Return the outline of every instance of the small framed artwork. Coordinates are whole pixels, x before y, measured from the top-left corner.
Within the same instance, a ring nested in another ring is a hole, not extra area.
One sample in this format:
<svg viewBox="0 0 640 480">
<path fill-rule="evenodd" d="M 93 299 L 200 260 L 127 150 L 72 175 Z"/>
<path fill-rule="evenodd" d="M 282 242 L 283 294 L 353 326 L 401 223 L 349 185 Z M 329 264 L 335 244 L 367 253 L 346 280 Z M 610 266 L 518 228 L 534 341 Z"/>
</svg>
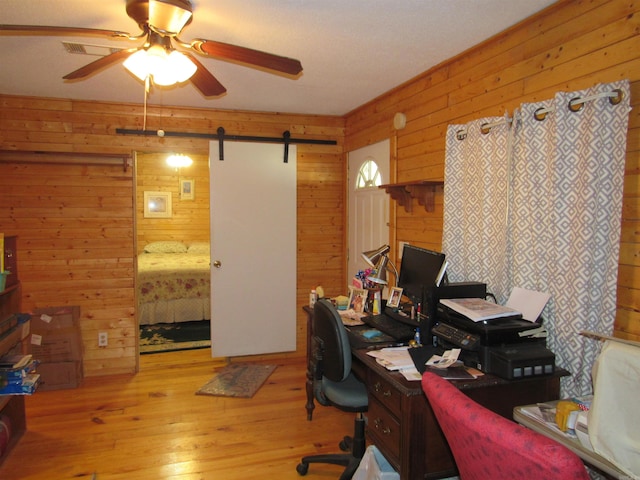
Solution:
<svg viewBox="0 0 640 480">
<path fill-rule="evenodd" d="M 387 302 L 387 306 L 391 307 L 392 308 L 398 308 L 400 304 L 400 301 L 402 296 L 403 288 L 393 287 L 390 290 L 389 299 Z"/>
<path fill-rule="evenodd" d="M 195 200 L 195 193 L 194 189 L 195 187 L 194 183 L 194 179 L 180 177 L 180 200 Z"/>
<path fill-rule="evenodd" d="M 368 292 L 364 289 L 350 287 L 349 306 L 348 308 L 353 310 L 357 313 L 363 313 L 364 311 L 366 301 Z"/>
<path fill-rule="evenodd" d="M 144 218 L 172 218 L 172 196 L 171 192 L 160 192 L 144 191 Z"/>
</svg>

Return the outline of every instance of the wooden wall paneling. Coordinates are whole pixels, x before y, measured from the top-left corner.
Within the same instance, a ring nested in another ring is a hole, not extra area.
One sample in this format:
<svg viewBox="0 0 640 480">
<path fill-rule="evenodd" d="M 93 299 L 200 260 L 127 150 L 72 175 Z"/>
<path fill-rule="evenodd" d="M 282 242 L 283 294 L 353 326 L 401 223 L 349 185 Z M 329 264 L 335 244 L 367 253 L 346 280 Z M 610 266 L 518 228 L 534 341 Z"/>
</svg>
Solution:
<svg viewBox="0 0 640 480">
<path fill-rule="evenodd" d="M 26 311 L 50 306 L 81 305 L 85 371 L 90 372 L 97 367 L 105 374 L 132 372 L 135 367 L 135 348 L 130 339 L 136 337 L 132 324 L 134 318 L 132 249 L 133 243 L 133 184 L 132 169 L 124 171 L 122 166 L 4 163 L 0 164 L 0 183 L 3 194 L 0 198 L 0 230 L 18 235 L 18 255 L 20 277 L 23 287 L 23 306 Z M 97 331 L 109 328 L 111 345 L 108 362 L 97 348 Z"/>
<path fill-rule="evenodd" d="M 59 165 L 44 165 L 0 162 L 0 232 L 19 235 L 19 248 L 26 253 L 19 255 L 25 309 L 64 304 L 80 305 L 82 313 L 81 325 L 85 349 L 84 364 L 85 376 L 92 376 L 134 372 L 137 367 L 137 324 L 135 318 L 134 274 L 135 244 L 168 236 L 194 239 L 204 232 L 204 212 L 208 210 L 208 171 L 199 161 L 193 175 L 196 179 L 196 201 L 179 202 L 177 176 L 163 167 L 154 172 L 140 168 L 139 184 L 135 185 L 133 168 L 124 173 L 121 167 L 80 165 L 69 171 Z M 298 192 L 301 232 L 298 239 L 298 284 L 297 303 L 301 314 L 297 317 L 298 347 L 293 356 L 305 355 L 306 318 L 301 309 L 308 301 L 309 285 L 324 284 L 328 291 L 340 292 L 344 277 L 344 199 L 342 155 L 345 121 L 338 117 L 237 112 L 148 106 L 147 129 L 213 134 L 220 125 L 230 134 L 279 137 L 287 129 L 296 137 L 335 140 L 339 145 L 300 145 Z M 142 105 L 135 105 L 0 95 L 0 151 L 33 150 L 54 152 L 128 154 L 134 151 L 161 154 L 174 151 L 184 151 L 207 157 L 209 140 L 196 138 L 117 135 L 116 128 L 142 129 Z M 145 225 L 138 200 L 147 186 L 158 187 L 162 182 L 173 191 L 175 216 L 192 219 L 194 214 L 200 219 L 195 229 L 191 220 L 175 219 L 181 226 L 173 230 L 158 228 L 156 222 Z M 97 348 L 97 331 L 109 332 L 109 347 Z M 324 228 L 303 229 L 314 220 L 328 223 Z M 134 228 L 137 223 L 142 225 L 137 240 Z"/>
<path fill-rule="evenodd" d="M 210 235 L 210 225 L 209 202 L 210 198 L 209 181 L 209 153 L 201 154 L 181 151 L 176 153 L 188 154 L 194 162 L 190 167 L 182 168 L 177 170 L 166 164 L 166 159 L 171 152 L 136 152 L 136 184 L 137 252 L 141 252 L 146 244 L 155 241 L 172 240 L 181 241 L 188 245 L 193 242 L 208 242 Z M 172 192 L 172 218 L 144 218 L 144 191 Z M 179 179 L 183 177 L 194 180 L 194 188 L 195 196 L 194 200 L 184 200 L 180 198 Z"/>
<path fill-rule="evenodd" d="M 511 114 L 518 104 L 549 99 L 559 90 L 571 91 L 625 78 L 631 80 L 632 104 L 628 136 L 621 246 L 619 267 L 617 319 L 614 327 L 615 335 L 640 341 L 640 267 L 637 263 L 639 244 L 636 231 L 640 231 L 638 181 L 640 150 L 640 115 L 637 108 L 640 95 L 640 8 L 636 3 L 619 0 L 609 1 L 600 0 L 585 2 L 560 1 L 539 14 L 474 47 L 349 113 L 346 117 L 345 151 L 350 151 L 381 140 L 388 136 L 388 124 L 396 110 L 407 114 L 407 127 L 397 132 L 397 181 L 424 179 L 444 179 L 444 142 L 447 125 L 479 118 Z M 397 214 L 395 235 L 398 239 L 441 248 L 442 211 L 439 207 L 432 214 L 416 208 L 411 216 L 406 214 L 392 202 L 392 208 Z M 441 205 L 443 196 L 436 194 L 436 202 Z"/>
</svg>

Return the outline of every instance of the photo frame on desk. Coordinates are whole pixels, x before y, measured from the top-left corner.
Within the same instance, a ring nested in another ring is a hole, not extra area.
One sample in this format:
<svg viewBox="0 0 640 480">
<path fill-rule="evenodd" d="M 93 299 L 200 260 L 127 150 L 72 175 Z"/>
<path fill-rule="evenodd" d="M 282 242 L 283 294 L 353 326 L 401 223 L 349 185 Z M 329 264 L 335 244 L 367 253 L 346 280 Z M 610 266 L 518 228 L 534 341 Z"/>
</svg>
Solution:
<svg viewBox="0 0 640 480">
<path fill-rule="evenodd" d="M 353 310 L 358 313 L 363 313 L 368 294 L 367 290 L 349 286 L 349 299 L 348 308 Z"/>
<path fill-rule="evenodd" d="M 386 305 L 392 308 L 398 308 L 400 304 L 401 296 L 402 298 L 403 289 L 398 287 L 391 287 L 389 294 L 389 298 Z"/>
</svg>

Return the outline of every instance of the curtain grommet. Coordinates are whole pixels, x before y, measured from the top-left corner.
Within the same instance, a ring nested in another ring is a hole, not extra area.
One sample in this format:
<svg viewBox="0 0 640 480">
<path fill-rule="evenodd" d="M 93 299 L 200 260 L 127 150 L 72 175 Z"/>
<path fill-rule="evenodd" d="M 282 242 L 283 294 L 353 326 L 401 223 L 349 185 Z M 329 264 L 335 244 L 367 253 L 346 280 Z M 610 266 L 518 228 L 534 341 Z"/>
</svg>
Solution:
<svg viewBox="0 0 640 480">
<path fill-rule="evenodd" d="M 467 135 L 467 134 L 466 130 L 462 129 L 456 132 L 456 136 L 457 140 L 461 141 L 466 139 Z"/>
<path fill-rule="evenodd" d="M 568 105 L 569 110 L 572 112 L 576 112 L 580 111 L 583 107 L 584 106 L 584 102 L 580 97 L 576 97 L 572 99 L 571 99 Z"/>
<path fill-rule="evenodd" d="M 542 107 L 535 110 L 534 115 L 534 119 L 538 121 L 542 121 L 546 119 L 546 116 L 548 112 L 548 110 L 543 107 Z"/>
<path fill-rule="evenodd" d="M 485 123 L 481 125 L 480 130 L 483 135 L 489 134 L 491 130 L 491 126 L 487 123 Z"/>
<path fill-rule="evenodd" d="M 609 97 L 609 101 L 611 105 L 615 105 L 619 104 L 622 100 L 624 96 L 624 95 L 621 89 L 615 89 L 611 92 L 616 94 L 616 96 L 615 97 L 611 96 Z"/>
</svg>

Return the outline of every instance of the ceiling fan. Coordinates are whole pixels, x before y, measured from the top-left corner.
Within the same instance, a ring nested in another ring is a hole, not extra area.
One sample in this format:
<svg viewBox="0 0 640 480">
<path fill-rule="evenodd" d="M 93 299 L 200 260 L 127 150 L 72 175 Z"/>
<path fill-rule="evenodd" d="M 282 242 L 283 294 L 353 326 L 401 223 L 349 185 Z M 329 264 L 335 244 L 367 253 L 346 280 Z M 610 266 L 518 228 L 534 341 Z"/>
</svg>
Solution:
<svg viewBox="0 0 640 480">
<path fill-rule="evenodd" d="M 193 18 L 193 7 L 190 0 L 126 0 L 126 12 L 139 26 L 141 33 L 135 36 L 122 31 L 74 27 L 22 25 L 0 25 L 0 35 L 43 35 L 104 36 L 114 38 L 123 38 L 134 41 L 144 39 L 142 46 L 115 51 L 64 76 L 65 80 L 76 80 L 83 79 L 117 62 L 131 60 L 134 55 L 155 52 L 167 57 L 178 51 L 177 57 L 185 56 L 193 73 L 189 81 L 206 97 L 219 96 L 225 93 L 227 89 L 189 52 L 194 52 L 200 55 L 241 64 L 249 67 L 294 77 L 302 72 L 302 64 L 297 60 L 222 42 L 197 38 L 186 42 L 177 37 Z M 158 78 L 151 78 L 157 84 L 162 84 Z M 180 51 L 174 47 L 174 43 L 184 50 Z M 149 81 L 149 74 L 147 78 L 139 77 L 145 81 Z M 130 68 L 124 65 L 135 74 L 140 76 Z"/>
</svg>

